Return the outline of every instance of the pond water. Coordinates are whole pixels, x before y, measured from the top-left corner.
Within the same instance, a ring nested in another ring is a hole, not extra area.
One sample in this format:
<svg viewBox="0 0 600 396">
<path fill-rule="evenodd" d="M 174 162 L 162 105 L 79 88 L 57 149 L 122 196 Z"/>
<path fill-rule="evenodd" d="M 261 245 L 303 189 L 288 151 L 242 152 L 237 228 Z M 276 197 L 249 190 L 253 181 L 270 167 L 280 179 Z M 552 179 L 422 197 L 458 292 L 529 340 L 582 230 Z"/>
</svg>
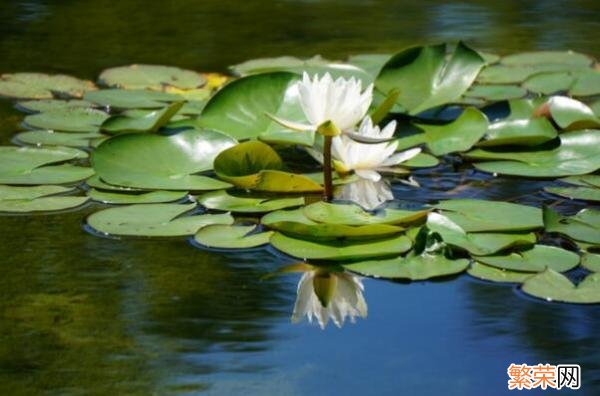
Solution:
<svg viewBox="0 0 600 396">
<path fill-rule="evenodd" d="M 82 219 L 101 205 L 91 204 L 76 212 L 50 215 L 0 216 L 0 395 L 166 394 L 267 395 L 399 395 L 508 395 L 506 370 L 510 363 L 580 363 L 583 385 L 578 394 L 600 394 L 600 307 L 548 303 L 523 296 L 517 287 L 480 282 L 466 275 L 430 282 L 396 283 L 365 278 L 365 296 L 369 309 L 368 318 L 339 329 L 330 324 L 324 331 L 315 324 L 291 324 L 298 274 L 260 282 L 259 277 L 291 261 L 266 248 L 242 253 L 207 252 L 193 247 L 186 239 L 148 240 L 99 238 L 84 231 Z M 0 2 L 0 72 L 33 71 L 62 72 L 92 79 L 105 67 L 138 62 L 175 65 L 200 70 L 224 71 L 227 65 L 261 56 L 321 54 L 333 58 L 361 52 L 391 52 L 413 43 L 463 39 L 476 48 L 502 53 L 531 49 L 574 49 L 597 56 L 600 52 L 598 8 L 597 1 L 463 1 L 257 1 L 192 1 L 151 2 L 138 0 L 20 1 Z M 537 205 L 548 204 L 568 215 L 584 207 L 540 192 L 547 183 L 493 177 L 464 168 L 450 157 L 439 168 L 415 172 L 423 188 L 418 192 L 401 184 L 394 186 L 395 198 L 415 204 L 456 197 L 495 199 Z M 0 102 L 0 143 L 7 145 L 23 116 L 7 100 Z"/>
</svg>

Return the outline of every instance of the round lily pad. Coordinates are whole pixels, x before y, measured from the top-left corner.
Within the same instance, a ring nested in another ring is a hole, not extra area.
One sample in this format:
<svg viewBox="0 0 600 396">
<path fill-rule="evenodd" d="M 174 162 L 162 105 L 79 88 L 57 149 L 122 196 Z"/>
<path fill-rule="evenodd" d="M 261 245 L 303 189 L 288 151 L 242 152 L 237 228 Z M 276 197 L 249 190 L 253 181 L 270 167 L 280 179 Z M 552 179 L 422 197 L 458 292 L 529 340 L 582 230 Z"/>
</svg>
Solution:
<svg viewBox="0 0 600 396">
<path fill-rule="evenodd" d="M 53 165 L 53 164 L 75 159 L 87 158 L 88 154 L 83 151 L 67 147 L 45 148 L 38 148 L 7 146 L 0 146 L 0 183 L 7 184 L 27 185 L 44 184 L 62 184 L 71 183 L 88 178 L 95 172 L 90 168 L 67 164 Z"/>
<path fill-rule="evenodd" d="M 399 236 L 380 240 L 358 241 L 326 241 L 322 242 L 310 241 L 293 238 L 277 232 L 271 237 L 271 244 L 277 249 L 291 256 L 308 260 L 336 260 L 334 261 L 346 260 L 365 259 L 375 257 L 383 257 L 387 255 L 393 255 L 408 251 L 412 245 L 411 240 L 405 236 Z"/>
<path fill-rule="evenodd" d="M 590 201 L 600 202 L 600 188 L 596 187 L 545 187 L 545 191 L 561 196 L 571 199 L 574 199 Z"/>
<path fill-rule="evenodd" d="M 414 255 L 410 254 L 405 257 L 401 256 L 393 259 L 365 261 L 351 264 L 344 265 L 344 268 L 363 275 L 379 278 L 403 279 L 412 280 L 424 280 L 432 278 L 453 275 L 464 271 L 469 266 L 469 260 L 465 259 L 450 260 L 442 255 Z"/>
<path fill-rule="evenodd" d="M 29 112 L 44 112 L 58 110 L 62 110 L 68 108 L 89 108 L 94 105 L 88 101 L 75 99 L 71 100 L 49 99 L 44 99 L 42 100 L 34 100 L 22 101 L 17 103 L 17 108 Z"/>
<path fill-rule="evenodd" d="M 9 212 L 22 213 L 44 211 L 55 211 L 67 209 L 79 206 L 87 201 L 88 197 L 64 196 L 60 196 L 56 194 L 63 194 L 67 192 L 73 191 L 73 188 L 67 187 L 47 185 L 28 187 L 21 187 L 0 185 L 0 212 Z"/>
<path fill-rule="evenodd" d="M 155 203 L 171 202 L 180 200 L 184 198 L 188 195 L 187 191 L 155 191 L 140 193 L 129 193 L 109 192 L 92 189 L 86 194 L 92 199 L 103 203 L 114 204 L 132 204 Z"/>
<path fill-rule="evenodd" d="M 493 282 L 506 283 L 522 283 L 536 273 L 529 272 L 521 272 L 503 269 L 483 264 L 475 261 L 467 271 L 468 274 L 476 278 Z"/>
<path fill-rule="evenodd" d="M 412 211 L 393 209 L 386 209 L 373 214 L 366 211 L 357 205 L 345 204 L 337 204 L 322 202 L 317 202 L 305 207 L 303 211 L 305 216 L 314 222 L 332 224 L 340 224 L 354 226 L 373 224 L 407 224 L 425 218 L 429 210 Z"/>
<path fill-rule="evenodd" d="M 107 137 L 107 136 L 100 133 L 92 132 L 74 133 L 76 132 L 57 132 L 49 130 L 35 130 L 33 131 L 26 131 L 15 135 L 16 141 L 20 143 L 38 146 L 56 146 L 79 147 L 93 147 Z"/>
<path fill-rule="evenodd" d="M 458 225 L 466 232 L 479 232 L 524 231 L 543 227 L 542 210 L 538 208 L 505 202 L 470 199 L 457 199 L 453 200 L 442 201 L 433 207 L 443 210 L 443 215 Z"/>
<path fill-rule="evenodd" d="M 578 66 L 589 66 L 593 63 L 593 59 L 586 55 L 572 51 L 531 51 L 508 55 L 501 58 L 500 63 L 507 65 L 527 65 L 550 64 L 558 64 Z"/>
<path fill-rule="evenodd" d="M 396 225 L 386 224 L 368 224 L 353 226 L 354 225 L 339 224 L 319 223 L 311 220 L 305 216 L 303 208 L 293 210 L 280 210 L 266 215 L 261 219 L 261 223 L 267 227 L 281 232 L 288 235 L 305 239 L 326 240 L 347 238 L 348 239 L 367 239 L 387 237 L 399 234 L 404 228 Z"/>
<path fill-rule="evenodd" d="M 106 89 L 105 89 L 96 91 L 88 92 L 84 97 L 85 100 L 96 104 L 102 106 L 112 107 L 122 109 L 144 109 L 161 108 L 172 102 L 182 101 L 182 97 L 178 95 L 162 92 L 143 90 Z"/>
<path fill-rule="evenodd" d="M 488 101 L 499 101 L 520 98 L 526 95 L 527 91 L 522 87 L 514 85 L 479 85 L 473 85 L 465 94 L 464 96 L 484 99 Z"/>
<path fill-rule="evenodd" d="M 140 204 L 110 208 L 94 213 L 87 218 L 87 224 L 97 232 L 108 235 L 153 236 L 181 236 L 194 234 L 202 227 L 213 224 L 233 224 L 233 217 L 229 213 L 214 215 L 209 214 L 193 215 L 183 215 L 196 207 L 195 203 L 187 204 L 175 204 L 155 203 L 153 204 Z"/>
<path fill-rule="evenodd" d="M 102 143 L 92 154 L 91 160 L 94 168 L 102 180 L 110 184 L 128 187 L 148 189 L 184 190 L 215 190 L 229 187 L 229 184 L 196 173 L 212 169 L 214 159 L 219 152 L 235 144 L 235 140 L 216 131 L 189 129 L 176 134 L 165 136 L 154 134 L 125 134 L 114 137 Z"/>
<path fill-rule="evenodd" d="M 600 244 L 600 211 L 591 209 L 584 209 L 573 216 L 562 216 L 548 208 L 544 208 L 543 214 L 546 232 L 556 232 L 567 236 L 578 241 L 595 244 Z"/>
<path fill-rule="evenodd" d="M 215 191 L 198 196 L 197 200 L 200 204 L 209 209 L 214 209 L 242 213 L 262 213 L 290 207 L 303 206 L 305 202 L 304 197 L 282 198 L 272 197 L 265 197 L 259 198 L 234 196 L 225 191 Z"/>
<path fill-rule="evenodd" d="M 104 85 L 117 88 L 132 89 L 139 89 L 162 90 L 166 87 L 173 87 L 181 89 L 192 89 L 200 87 L 206 83 L 206 79 L 198 73 L 190 70 L 181 69 L 177 67 L 157 65 L 134 64 L 132 65 L 110 68 L 103 71 L 99 77 L 99 82 Z"/>
<path fill-rule="evenodd" d="M 98 175 L 95 175 L 86 180 L 86 183 L 88 186 L 103 190 L 112 191 L 120 191 L 124 192 L 133 191 L 142 191 L 144 190 L 130 187 L 120 186 L 109 184 L 103 181 Z"/>
<path fill-rule="evenodd" d="M 271 231 L 257 233 L 253 233 L 257 226 L 242 226 L 220 225 L 210 225 L 199 230 L 194 237 L 195 241 L 204 246 L 213 248 L 236 249 L 241 249 L 252 248 L 263 245 L 268 244 L 273 232 Z"/>
<path fill-rule="evenodd" d="M 98 132 L 102 123 L 110 116 L 106 113 L 96 109 L 76 107 L 59 109 L 31 115 L 25 117 L 24 122 L 29 126 L 41 129 L 76 132 Z"/>
<path fill-rule="evenodd" d="M 523 272 L 539 272 L 544 271 L 547 267 L 559 272 L 564 272 L 576 267 L 579 263 L 579 256 L 575 253 L 554 246 L 536 245 L 532 248 L 527 250 L 518 251 L 503 255 L 497 255 L 482 257 L 475 257 L 475 259 L 484 264 L 504 269 Z"/>
<path fill-rule="evenodd" d="M 113 134 L 117 134 L 131 132 L 155 132 L 170 121 L 182 107 L 185 102 L 174 102 L 161 109 L 147 112 L 142 112 L 142 114 L 132 114 L 131 112 L 125 115 L 117 115 L 105 120 L 101 127 L 103 131 Z"/>
<path fill-rule="evenodd" d="M 550 121 L 546 118 L 542 117 L 536 118 L 508 119 L 495 122 L 490 124 L 483 140 L 478 143 L 478 146 L 484 147 L 509 145 L 530 146 L 534 146 L 539 145 L 556 138 L 558 133 Z"/>
<path fill-rule="evenodd" d="M 51 75 L 39 73 L 15 73 L 13 74 L 4 74 L 0 76 L 0 96 L 23 99 L 49 99 L 53 98 L 55 94 L 60 96 L 81 97 L 86 91 L 95 90 L 95 86 L 92 81 L 81 80 L 74 77 L 63 75 Z"/>
<path fill-rule="evenodd" d="M 600 254 L 594 253 L 586 252 L 582 254 L 581 262 L 582 266 L 590 271 L 595 272 L 600 272 Z"/>
<path fill-rule="evenodd" d="M 522 289 L 525 293 L 535 297 L 549 301 L 585 304 L 600 303 L 600 273 L 594 273 L 589 275 L 580 283 L 576 286 L 565 276 L 551 269 L 545 271 L 527 279 L 523 284 Z"/>
</svg>

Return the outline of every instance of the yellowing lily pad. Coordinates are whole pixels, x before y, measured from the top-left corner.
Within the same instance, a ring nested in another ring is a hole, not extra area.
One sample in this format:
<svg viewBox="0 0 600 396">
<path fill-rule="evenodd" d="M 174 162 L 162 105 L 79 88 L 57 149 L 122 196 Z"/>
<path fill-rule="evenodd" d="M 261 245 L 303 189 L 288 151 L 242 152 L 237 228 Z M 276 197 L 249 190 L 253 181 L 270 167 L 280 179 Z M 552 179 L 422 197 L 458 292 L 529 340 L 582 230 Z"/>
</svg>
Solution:
<svg viewBox="0 0 600 396">
<path fill-rule="evenodd" d="M 13 74 L 4 74 L 0 76 L 0 96 L 23 99 L 52 99 L 55 95 L 62 96 L 75 97 L 79 98 L 87 91 L 96 89 L 95 85 L 90 81 L 78 79 L 74 77 L 63 75 L 51 75 L 39 73 L 15 73 Z"/>
</svg>

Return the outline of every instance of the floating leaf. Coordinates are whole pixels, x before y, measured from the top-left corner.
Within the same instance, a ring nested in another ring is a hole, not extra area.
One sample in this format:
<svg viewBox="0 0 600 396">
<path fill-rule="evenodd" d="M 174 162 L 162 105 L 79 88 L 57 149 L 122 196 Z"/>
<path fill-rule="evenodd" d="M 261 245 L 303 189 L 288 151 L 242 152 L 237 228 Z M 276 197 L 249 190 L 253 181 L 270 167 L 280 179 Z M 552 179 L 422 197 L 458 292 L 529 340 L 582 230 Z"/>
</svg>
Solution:
<svg viewBox="0 0 600 396">
<path fill-rule="evenodd" d="M 500 64 L 489 66 L 483 69 L 477 77 L 477 82 L 483 84 L 515 84 L 523 82 L 532 76 L 540 73 L 551 72 L 560 72 L 585 68 L 588 66 L 582 66 L 563 64 L 550 64 L 520 65 L 506 65 Z"/>
<path fill-rule="evenodd" d="M 213 161 L 219 152 L 235 144 L 235 140 L 218 132 L 207 130 L 188 129 L 179 133 L 167 136 L 163 136 L 155 134 L 125 134 L 114 137 L 102 143 L 92 154 L 92 163 L 100 178 L 110 184 L 130 187 L 150 189 L 183 190 L 214 190 L 230 187 L 228 184 L 196 173 L 212 169 Z"/>
<path fill-rule="evenodd" d="M 324 223 L 320 223 L 310 220 L 304 213 L 304 208 L 294 210 L 281 210 L 267 214 L 261 219 L 261 223 L 270 228 L 286 234 L 304 239 L 312 239 L 321 240 L 346 238 L 350 239 L 357 238 L 364 239 L 377 237 L 380 238 L 398 234 L 405 229 L 396 225 L 384 224 L 369 224 L 353 226 L 354 225 Z"/>
<path fill-rule="evenodd" d="M 412 280 L 424 280 L 432 278 L 453 275 L 464 271 L 469 266 L 469 260 L 465 259 L 450 260 L 442 255 L 432 255 L 430 254 L 418 255 L 409 254 L 406 258 L 401 256 L 394 259 L 365 261 L 351 264 L 344 265 L 345 269 L 367 276 L 372 276 L 378 278 L 405 279 Z"/>
<path fill-rule="evenodd" d="M 531 249 L 513 252 L 503 255 L 498 255 L 482 257 L 475 257 L 476 260 L 487 265 L 509 270 L 524 272 L 539 272 L 544 271 L 547 267 L 559 272 L 564 272 L 576 267 L 579 263 L 579 256 L 575 253 L 554 246 L 538 245 L 534 245 Z"/>
<path fill-rule="evenodd" d="M 577 66 L 589 66 L 593 63 L 593 59 L 586 55 L 572 51 L 531 51 L 529 52 L 525 52 L 513 54 L 502 57 L 501 63 L 507 65 L 527 65 L 550 64 L 559 64 Z"/>
<path fill-rule="evenodd" d="M 49 130 L 35 130 L 33 131 L 26 131 L 15 135 L 15 139 L 20 143 L 41 146 L 56 146 L 79 147 L 93 147 L 107 137 L 102 134 L 94 132 L 89 133 L 61 132 L 56 132 Z"/>
<path fill-rule="evenodd" d="M 589 187 L 596 187 L 600 188 L 600 175 L 582 175 L 578 176 L 573 176 L 561 179 L 561 181 L 572 184 L 577 185 Z"/>
<path fill-rule="evenodd" d="M 85 132 L 90 133 L 99 131 L 101 124 L 110 116 L 102 111 L 89 108 L 73 107 L 69 108 L 59 109 L 31 115 L 25 117 L 24 122 L 28 125 L 35 128 L 52 130 L 76 132 Z"/>
<path fill-rule="evenodd" d="M 26 185 L 43 184 L 61 184 L 72 183 L 89 177 L 94 173 L 92 169 L 84 167 L 75 166 L 70 164 L 52 165 L 51 164 L 62 162 L 74 159 L 80 159 L 85 158 L 89 155 L 83 151 L 65 147 L 49 148 L 37 148 L 6 146 L 0 146 L 0 183 L 7 184 L 22 184 Z"/>
<path fill-rule="evenodd" d="M 522 87 L 514 85 L 473 85 L 465 94 L 466 97 L 471 97 L 484 99 L 488 101 L 499 101 L 520 98 L 526 95 L 527 91 Z"/>
<path fill-rule="evenodd" d="M 274 232 L 272 231 L 257 233 L 252 233 L 256 228 L 256 226 L 241 226 L 219 225 L 210 225 L 199 230 L 194 237 L 195 241 L 205 246 L 213 248 L 236 249 L 241 249 L 252 248 L 267 244 Z"/>
<path fill-rule="evenodd" d="M 494 282 L 517 283 L 522 283 L 536 273 L 528 272 L 522 272 L 507 270 L 486 265 L 475 261 L 467 271 L 468 274 L 476 278 Z"/>
<path fill-rule="evenodd" d="M 409 160 L 402 163 L 402 166 L 412 168 L 434 167 L 439 165 L 440 161 L 435 157 L 429 154 L 421 152 L 417 155 Z"/>
<path fill-rule="evenodd" d="M 304 205 L 305 201 L 303 197 L 285 198 L 271 198 L 265 197 L 259 198 L 234 196 L 225 191 L 215 191 L 198 196 L 197 200 L 200 204 L 209 209 L 214 209 L 242 213 L 262 213 L 290 207 L 294 207 Z"/>
<path fill-rule="evenodd" d="M 580 130 L 561 134 L 559 138 L 562 144 L 554 149 L 530 151 L 492 151 L 477 149 L 466 153 L 467 157 L 472 159 L 497 160 L 493 161 L 474 163 L 476 168 L 486 172 L 513 175 L 535 177 L 555 177 L 584 174 L 592 172 L 600 168 L 600 157 L 597 153 L 597 148 L 600 143 L 600 130 Z"/>
<path fill-rule="evenodd" d="M 600 71 L 597 69 L 578 73 L 575 80 L 570 88 L 569 93 L 572 96 L 594 96 L 600 94 Z"/>
<path fill-rule="evenodd" d="M 101 191 L 92 188 L 87 195 L 94 200 L 104 203 L 113 204 L 133 204 L 156 203 L 171 202 L 180 200 L 184 198 L 188 195 L 188 191 L 155 191 L 133 194 L 135 193 L 121 193 Z"/>
<path fill-rule="evenodd" d="M 548 208 L 544 208 L 543 214 L 546 232 L 554 232 L 562 234 L 579 241 L 596 244 L 600 244 L 600 211 L 589 209 L 583 209 L 574 216 L 564 217 Z"/>
<path fill-rule="evenodd" d="M 383 67 L 376 80 L 376 87 L 385 94 L 394 89 L 398 89 L 400 93 L 398 103 L 413 115 L 429 109 L 455 101 L 460 98 L 470 86 L 485 63 L 484 59 L 476 52 L 460 42 L 448 60 L 446 56 L 446 45 L 440 45 L 409 48 L 393 56 Z"/>
<path fill-rule="evenodd" d="M 556 96 L 549 99 L 547 104 L 550 115 L 561 128 L 570 130 L 586 128 L 594 128 L 600 126 L 600 120 L 588 106 L 577 100 L 562 96 Z"/>
<path fill-rule="evenodd" d="M 486 116 L 481 112 L 474 108 L 467 108 L 458 119 L 445 125 L 435 125 L 417 124 L 415 125 L 424 131 L 422 141 L 426 143 L 428 148 L 434 155 L 439 156 L 454 152 L 459 152 L 468 150 L 483 137 L 488 127 L 488 121 Z"/>
<path fill-rule="evenodd" d="M 464 249 L 474 255 L 490 255 L 513 246 L 533 245 L 536 241 L 535 234 L 531 233 L 468 233 L 458 225 L 445 216 L 435 213 L 430 213 L 427 222 L 427 227 L 432 231 L 439 234 L 444 242 L 450 245 Z"/>
<path fill-rule="evenodd" d="M 583 200 L 600 202 L 600 188 L 588 187 L 545 187 L 544 190 L 551 193 L 571 199 Z"/>
<path fill-rule="evenodd" d="M 392 55 L 390 54 L 356 54 L 358 55 L 353 55 L 348 58 L 347 63 L 351 64 L 360 68 L 364 70 L 375 79 L 385 64 L 388 62 Z"/>
<path fill-rule="evenodd" d="M 337 204 L 322 202 L 317 202 L 305 207 L 303 211 L 307 218 L 318 223 L 339 224 L 354 226 L 373 224 L 408 224 L 425 218 L 430 210 L 410 211 L 406 210 L 388 209 L 373 214 L 366 211 L 357 205 L 345 204 Z"/>
<path fill-rule="evenodd" d="M 86 93 L 84 99 L 90 102 L 103 106 L 125 109 L 135 109 L 139 108 L 144 109 L 160 108 L 165 107 L 168 103 L 173 102 L 181 101 L 182 97 L 178 95 L 161 92 L 141 90 L 105 89 Z"/>
<path fill-rule="evenodd" d="M 47 185 L 30 187 L 20 187 L 0 185 L 0 212 L 21 212 L 54 211 L 67 209 L 79 206 L 87 201 L 87 197 L 63 196 L 55 196 L 61 194 L 72 191 L 73 188 L 58 186 Z"/>
<path fill-rule="evenodd" d="M 549 301 L 586 304 L 587 303 L 600 303 L 600 273 L 595 273 L 587 276 L 580 284 L 576 286 L 565 276 L 551 269 L 549 269 L 528 279 L 523 284 L 522 289 L 526 294 Z"/>
<path fill-rule="evenodd" d="M 129 115 L 116 115 L 106 120 L 102 125 L 102 130 L 115 134 L 130 132 L 155 132 L 170 121 L 173 116 L 182 108 L 184 102 L 175 102 L 161 109 L 149 112 L 137 117 Z"/>
<path fill-rule="evenodd" d="M 124 192 L 137 191 L 144 191 L 140 189 L 129 187 L 120 186 L 109 184 L 100 179 L 99 175 L 95 175 L 86 180 L 86 183 L 88 186 L 104 190 L 113 191 L 120 191 Z"/>
<path fill-rule="evenodd" d="M 312 192 L 322 190 L 322 186 L 305 176 L 281 171 L 283 167 L 283 162 L 275 150 L 268 145 L 259 141 L 248 141 L 229 148 L 220 153 L 214 160 L 214 168 L 217 175 L 222 179 L 242 188 L 260 191 L 283 192 Z"/>
<path fill-rule="evenodd" d="M 586 252 L 582 255 L 581 262 L 582 266 L 590 271 L 595 272 L 600 272 L 600 254 Z"/>
<path fill-rule="evenodd" d="M 405 236 L 401 236 L 380 240 L 358 241 L 336 241 L 322 242 L 310 241 L 292 238 L 278 232 L 271 237 L 271 244 L 277 249 L 289 255 L 308 260 L 346 260 L 363 259 L 382 256 L 398 254 L 409 250 L 412 244 L 411 240 Z"/>
<path fill-rule="evenodd" d="M 0 96 L 23 99 L 51 99 L 56 94 L 63 96 L 76 97 L 80 97 L 87 91 L 96 89 L 95 85 L 90 81 L 82 80 L 69 76 L 63 75 L 51 75 L 39 73 L 15 73 L 13 74 L 4 74 L 0 76 Z"/>
<path fill-rule="evenodd" d="M 89 108 L 93 106 L 93 104 L 87 101 L 83 100 L 71 100 L 49 99 L 45 99 L 43 100 L 36 100 L 22 101 L 17 103 L 17 108 L 29 112 L 44 112 L 58 110 L 62 110 L 68 108 Z"/>
<path fill-rule="evenodd" d="M 87 224 L 97 232 L 108 235 L 155 236 L 176 236 L 193 235 L 202 227 L 213 224 L 233 224 L 233 218 L 229 213 L 215 215 L 207 214 L 182 216 L 195 208 L 196 204 L 172 204 L 156 203 L 154 204 L 141 204 L 110 208 L 94 213 L 87 218 Z"/>
<path fill-rule="evenodd" d="M 229 83 L 210 99 L 204 108 L 199 121 L 202 126 L 224 132 L 238 139 L 249 139 L 272 134 L 279 136 L 282 131 L 299 134 L 310 134 L 306 132 L 295 132 L 281 126 L 273 121 L 267 114 L 273 115 L 293 122 L 306 122 L 298 97 L 297 85 L 298 75 L 286 72 L 275 72 L 244 77 Z"/>
<path fill-rule="evenodd" d="M 341 77 L 348 79 L 353 77 L 362 81 L 365 86 L 373 81 L 374 75 L 368 73 L 357 65 L 344 63 L 338 63 L 316 56 L 309 59 L 300 59 L 295 57 L 283 56 L 284 57 L 254 59 L 232 66 L 231 69 L 237 74 L 243 76 L 262 73 L 285 72 L 289 72 L 299 74 L 305 72 L 312 76 L 316 74 L 321 76 L 328 72 L 334 79 Z"/>
<path fill-rule="evenodd" d="M 442 201 L 433 207 L 443 210 L 443 215 L 462 228 L 465 232 L 480 232 L 525 231 L 544 227 L 541 209 L 534 207 L 505 202 L 470 199 L 454 199 L 452 200 Z"/>
<path fill-rule="evenodd" d="M 176 67 L 156 65 L 133 64 L 126 66 L 116 67 L 104 70 L 99 77 L 100 83 L 111 87 L 129 89 L 140 89 L 163 90 L 167 87 L 173 87 L 181 89 L 191 89 L 199 87 L 206 83 L 206 79 L 198 73 L 188 70 L 181 69 Z"/>
<path fill-rule="evenodd" d="M 556 138 L 558 134 L 550 121 L 542 116 L 537 118 L 513 119 L 501 120 L 490 124 L 484 138 L 478 145 L 483 147 L 509 145 L 529 146 L 533 146 L 541 144 Z"/>
</svg>

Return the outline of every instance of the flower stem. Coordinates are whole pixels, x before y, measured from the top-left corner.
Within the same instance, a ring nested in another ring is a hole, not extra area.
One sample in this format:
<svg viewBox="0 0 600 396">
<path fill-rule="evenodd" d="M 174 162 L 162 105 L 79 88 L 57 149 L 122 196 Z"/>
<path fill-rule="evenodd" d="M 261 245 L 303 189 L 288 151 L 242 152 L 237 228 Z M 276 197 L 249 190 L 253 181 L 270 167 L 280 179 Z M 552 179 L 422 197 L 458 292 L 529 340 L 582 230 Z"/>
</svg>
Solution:
<svg viewBox="0 0 600 396">
<path fill-rule="evenodd" d="M 333 198 L 332 171 L 331 149 L 332 141 L 332 136 L 324 136 L 323 161 L 324 183 L 324 192 L 323 199 L 326 201 L 331 201 Z"/>
</svg>

